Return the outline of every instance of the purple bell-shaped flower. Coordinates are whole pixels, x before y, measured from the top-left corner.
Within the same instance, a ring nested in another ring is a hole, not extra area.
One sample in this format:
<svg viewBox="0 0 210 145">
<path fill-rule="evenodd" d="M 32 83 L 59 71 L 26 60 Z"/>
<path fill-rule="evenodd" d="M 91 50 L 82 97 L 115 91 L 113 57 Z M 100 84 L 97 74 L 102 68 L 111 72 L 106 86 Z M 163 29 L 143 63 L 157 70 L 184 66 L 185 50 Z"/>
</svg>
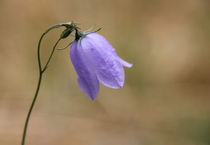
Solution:
<svg viewBox="0 0 210 145">
<path fill-rule="evenodd" d="M 77 40 L 75 40 L 71 45 L 70 52 L 71 59 L 76 71 L 78 75 L 78 82 L 80 87 L 91 99 L 95 99 L 98 95 L 99 91 L 99 83 L 101 83 L 106 86 L 114 89 L 121 88 L 123 87 L 125 79 L 125 72 L 123 67 L 132 67 L 132 64 L 129 63 L 120 58 L 117 54 L 115 50 L 109 42 L 102 36 L 96 33 L 90 33 L 75 39 Z"/>
</svg>

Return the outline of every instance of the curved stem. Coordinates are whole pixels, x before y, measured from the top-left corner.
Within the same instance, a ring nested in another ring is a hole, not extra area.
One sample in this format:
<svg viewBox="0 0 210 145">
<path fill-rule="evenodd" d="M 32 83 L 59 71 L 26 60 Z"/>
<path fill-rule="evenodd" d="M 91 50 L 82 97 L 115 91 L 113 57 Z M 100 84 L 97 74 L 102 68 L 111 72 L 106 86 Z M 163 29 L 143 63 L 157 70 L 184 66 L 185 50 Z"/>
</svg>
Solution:
<svg viewBox="0 0 210 145">
<path fill-rule="evenodd" d="M 52 30 L 56 28 L 58 28 L 64 26 L 63 24 L 59 24 L 54 26 L 53 26 L 46 30 L 41 36 L 38 43 L 37 53 L 38 57 L 37 60 L 38 58 L 39 73 L 39 77 L 37 86 L 34 97 L 28 112 L 24 126 L 24 129 L 22 137 L 21 145 L 25 145 L 25 141 L 27 132 L 28 125 L 32 111 L 34 107 L 40 88 L 43 74 L 46 70 L 49 63 L 54 53 L 55 49 L 57 45 L 61 39 L 60 37 L 53 47 L 51 54 L 49 57 L 49 58 L 43 70 L 42 69 L 41 59 L 40 54 L 40 48 L 42 40 L 47 33 Z"/>
<path fill-rule="evenodd" d="M 73 41 L 69 43 L 69 44 L 62 48 L 57 48 L 57 50 L 63 50 L 69 47 L 73 42 Z"/>
<path fill-rule="evenodd" d="M 21 145 L 25 145 L 25 141 L 28 125 L 31 114 L 32 111 L 38 95 L 42 79 L 42 77 L 43 73 L 40 73 L 39 76 L 39 78 L 36 91 L 31 105 L 28 112 L 24 127 L 24 133 L 23 131 L 22 141 Z"/>
<path fill-rule="evenodd" d="M 61 40 L 61 38 L 60 38 L 56 41 L 55 45 L 54 45 L 49 58 L 48 59 L 48 60 L 42 71 L 42 73 L 44 73 L 48 66 L 50 61 L 51 60 L 54 53 L 56 47 Z"/>
<path fill-rule="evenodd" d="M 63 26 L 63 24 L 60 24 L 53 26 L 46 30 L 41 36 L 38 43 L 38 47 L 37 51 L 39 52 L 37 52 L 38 56 L 37 54 L 38 58 L 39 72 L 42 72 L 41 60 L 40 53 L 40 49 L 42 40 L 47 33 L 52 30 L 56 28 L 59 28 Z"/>
</svg>

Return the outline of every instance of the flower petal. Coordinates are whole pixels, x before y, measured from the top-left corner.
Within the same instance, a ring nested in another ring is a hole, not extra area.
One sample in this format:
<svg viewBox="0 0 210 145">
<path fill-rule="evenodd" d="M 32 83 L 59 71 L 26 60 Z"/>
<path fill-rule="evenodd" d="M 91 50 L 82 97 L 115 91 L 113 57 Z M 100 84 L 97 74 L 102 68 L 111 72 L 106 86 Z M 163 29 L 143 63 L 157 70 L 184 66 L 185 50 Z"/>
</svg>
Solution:
<svg viewBox="0 0 210 145">
<path fill-rule="evenodd" d="M 133 66 L 134 65 L 126 61 L 119 57 L 118 58 L 119 62 L 125 67 L 128 67 L 129 68 Z"/>
<path fill-rule="evenodd" d="M 101 39 L 99 38 L 104 38 L 102 36 L 98 38 L 96 34 L 95 37 L 88 37 L 96 33 L 91 33 L 81 40 L 81 46 L 84 52 L 86 58 L 87 58 L 92 62 L 90 63 L 95 65 L 93 67 L 95 71 L 96 69 L 96 74 L 99 81 L 106 86 L 110 87 L 111 88 L 119 88 L 123 87 L 125 78 L 125 74 L 124 71 L 123 66 L 119 60 L 118 56 L 115 53 L 114 48 L 107 42 L 103 42 L 106 40 L 104 39 L 99 40 Z"/>
<path fill-rule="evenodd" d="M 76 41 L 72 43 L 70 51 L 70 54 L 72 62 L 78 75 L 78 82 L 80 87 L 91 99 L 95 99 L 98 95 L 99 89 L 99 82 L 94 71 L 91 71 L 90 67 L 87 65 L 89 65 L 86 61 L 84 55 L 85 55 L 81 49 L 81 47 L 79 46 L 77 41 Z"/>
<path fill-rule="evenodd" d="M 112 53 L 117 56 L 117 54 L 115 50 L 112 46 L 108 41 L 108 40 L 101 35 L 97 33 L 91 33 L 89 34 L 88 34 L 86 38 L 90 39 L 92 40 L 92 44 L 93 42 L 97 47 L 105 49 L 105 51 L 107 51 L 111 53 Z"/>
<path fill-rule="evenodd" d="M 117 58 L 122 65 L 129 68 L 132 67 L 132 64 L 124 60 L 118 56 L 115 50 L 112 46 L 108 41 L 109 40 L 106 40 L 103 36 L 96 33 L 92 33 L 88 35 L 88 38 L 90 38 L 94 40 L 94 44 L 98 47 L 105 49 L 107 51 L 108 51 L 117 57 Z"/>
<path fill-rule="evenodd" d="M 125 73 L 123 67 L 119 62 L 112 59 L 109 59 L 103 58 L 99 60 L 100 62 L 97 67 L 97 76 L 99 81 L 106 86 L 110 87 L 111 88 L 122 88 L 124 84 L 125 77 Z"/>
</svg>

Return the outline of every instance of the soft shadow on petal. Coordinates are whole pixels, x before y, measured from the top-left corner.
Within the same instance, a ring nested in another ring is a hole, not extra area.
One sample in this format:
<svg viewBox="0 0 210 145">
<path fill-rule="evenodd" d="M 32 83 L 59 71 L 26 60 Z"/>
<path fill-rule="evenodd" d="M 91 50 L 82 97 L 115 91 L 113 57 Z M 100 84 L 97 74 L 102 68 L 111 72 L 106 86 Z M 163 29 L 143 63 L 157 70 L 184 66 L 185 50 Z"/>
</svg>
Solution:
<svg viewBox="0 0 210 145">
<path fill-rule="evenodd" d="M 111 49 L 104 49 L 107 48 L 106 45 L 102 46 L 103 45 L 96 45 L 99 43 L 94 43 L 96 42 L 92 39 L 87 37 L 83 39 L 82 40 L 81 45 L 84 51 L 86 56 L 84 57 L 88 57 L 91 62 L 94 66 L 93 67 L 95 71 L 96 69 L 96 74 L 99 81 L 106 86 L 112 88 L 122 88 L 124 84 L 125 76 L 124 70 L 122 65 L 121 62 L 118 61 L 118 57 L 110 51 L 109 50 Z M 101 41 L 102 43 L 104 42 L 102 41 Z"/>
<path fill-rule="evenodd" d="M 110 62 L 106 62 L 106 67 L 98 67 L 97 72 L 97 76 L 99 81 L 106 86 L 112 88 L 122 88 L 124 86 L 125 74 L 124 70 L 122 66 L 119 62 L 115 61 L 116 62 L 112 61 L 114 62 L 108 61 Z"/>
<path fill-rule="evenodd" d="M 99 89 L 99 82 L 96 76 L 94 71 L 91 71 L 90 67 L 87 65 L 92 65 L 87 63 L 89 62 L 86 62 L 84 54 L 77 42 L 75 41 L 76 42 L 72 43 L 70 51 L 70 54 L 72 62 L 78 75 L 78 82 L 80 87 L 91 99 L 95 99 L 98 95 Z"/>
</svg>

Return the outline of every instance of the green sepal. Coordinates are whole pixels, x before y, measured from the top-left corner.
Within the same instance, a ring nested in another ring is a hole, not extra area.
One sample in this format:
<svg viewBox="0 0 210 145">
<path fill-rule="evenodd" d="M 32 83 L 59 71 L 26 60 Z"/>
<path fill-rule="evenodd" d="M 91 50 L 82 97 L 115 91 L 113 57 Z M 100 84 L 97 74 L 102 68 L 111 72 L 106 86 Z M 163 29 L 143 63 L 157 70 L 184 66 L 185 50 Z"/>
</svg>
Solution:
<svg viewBox="0 0 210 145">
<path fill-rule="evenodd" d="M 73 27 L 68 27 L 70 28 L 67 28 L 61 33 L 60 38 L 63 39 L 67 38 L 72 32 L 74 29 Z"/>
</svg>

